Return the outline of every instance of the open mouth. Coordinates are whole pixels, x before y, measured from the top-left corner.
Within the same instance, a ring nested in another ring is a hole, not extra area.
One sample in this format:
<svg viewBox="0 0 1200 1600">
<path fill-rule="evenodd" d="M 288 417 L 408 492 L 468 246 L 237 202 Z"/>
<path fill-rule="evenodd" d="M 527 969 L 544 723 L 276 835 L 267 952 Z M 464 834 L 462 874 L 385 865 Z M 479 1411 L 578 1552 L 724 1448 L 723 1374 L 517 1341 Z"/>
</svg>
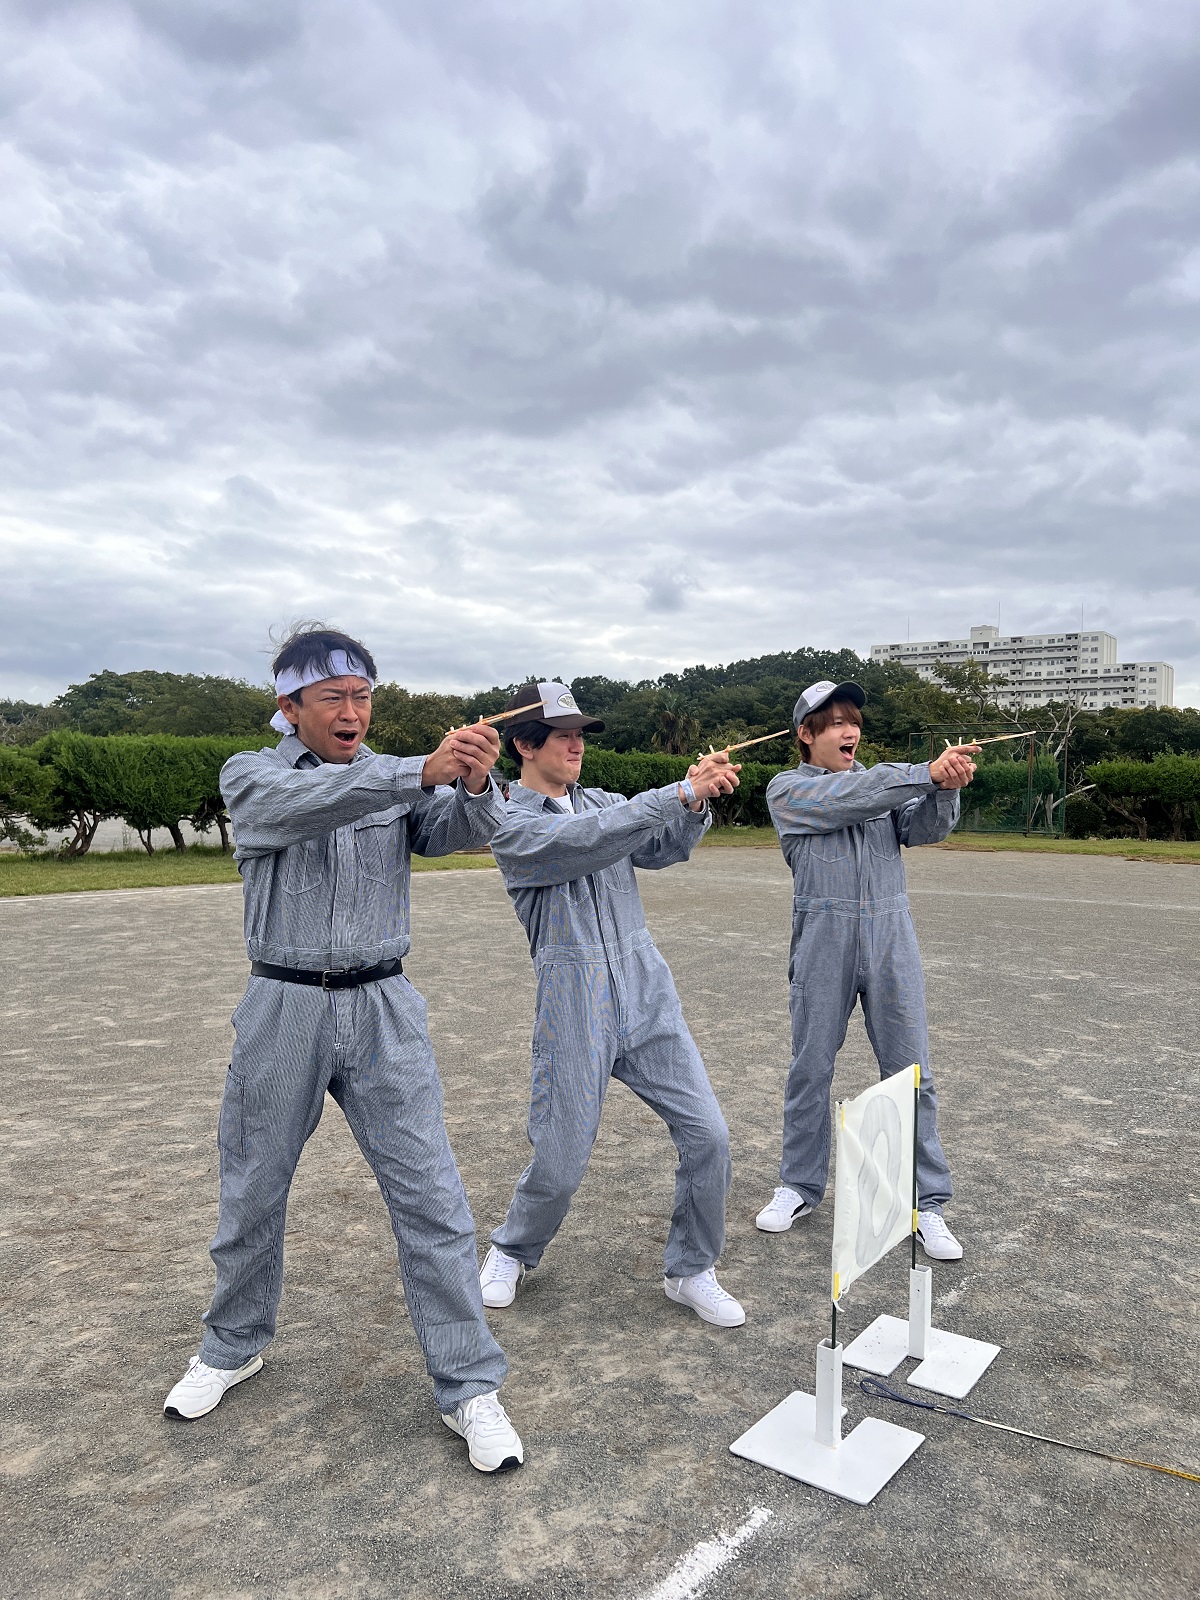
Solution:
<svg viewBox="0 0 1200 1600">
<path fill-rule="evenodd" d="M 354 744 L 357 740 L 359 736 L 357 730 L 351 731 L 337 730 L 334 734 L 335 739 L 339 742 L 348 747 Z"/>
<path fill-rule="evenodd" d="M 849 760 L 853 760 L 856 748 L 856 741 L 845 741 L 839 747 L 843 757 Z"/>
</svg>

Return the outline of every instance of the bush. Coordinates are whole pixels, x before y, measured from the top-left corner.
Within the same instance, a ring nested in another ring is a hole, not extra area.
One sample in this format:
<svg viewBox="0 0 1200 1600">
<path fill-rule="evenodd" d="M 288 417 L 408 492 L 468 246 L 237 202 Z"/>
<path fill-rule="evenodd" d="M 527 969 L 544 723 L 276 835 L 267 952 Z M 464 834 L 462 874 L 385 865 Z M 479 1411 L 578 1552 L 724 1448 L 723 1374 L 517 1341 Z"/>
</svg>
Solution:
<svg viewBox="0 0 1200 1600">
<path fill-rule="evenodd" d="M 585 749 L 581 779 L 584 786 L 599 788 L 629 797 L 648 789 L 683 780 L 691 763 L 689 758 L 642 752 L 617 752 L 589 746 Z M 714 822 L 718 826 L 734 825 L 771 826 L 771 821 L 766 803 L 766 789 L 773 776 L 785 768 L 747 761 L 742 767 L 739 787 L 733 794 L 713 801 Z"/>
<path fill-rule="evenodd" d="M 41 787 L 23 812 L 37 827 L 74 829 L 63 854 L 83 855 L 90 847 L 100 820 L 118 817 L 136 829 L 148 854 L 154 853 L 150 835 L 158 827 L 170 831 L 177 851 L 185 849 L 180 823 L 186 820 L 202 833 L 216 823 L 225 849 L 229 846 L 228 825 L 219 788 L 219 773 L 227 758 L 239 750 L 262 748 L 263 738 L 179 737 L 168 735 L 123 735 L 97 736 L 57 731 L 23 752 L 36 760 L 42 772 Z"/>
<path fill-rule="evenodd" d="M 1110 815 L 1135 828 L 1140 839 L 1147 839 L 1153 829 L 1155 836 L 1181 841 L 1200 825 L 1200 757 L 1193 755 L 1158 754 L 1152 760 L 1118 759 L 1099 762 L 1087 768 L 1087 777 L 1095 786 L 1097 796 Z"/>
<path fill-rule="evenodd" d="M 1105 830 L 1107 815 L 1103 806 L 1083 795 L 1069 797 L 1066 803 L 1064 828 L 1066 836 L 1072 838 L 1083 838 L 1101 835 Z"/>
<path fill-rule="evenodd" d="M 0 840 L 15 844 L 25 852 L 44 847 L 45 839 L 25 826 L 25 819 L 33 819 L 43 814 L 49 806 L 53 783 L 52 774 L 26 752 L 6 745 L 0 745 Z"/>
</svg>

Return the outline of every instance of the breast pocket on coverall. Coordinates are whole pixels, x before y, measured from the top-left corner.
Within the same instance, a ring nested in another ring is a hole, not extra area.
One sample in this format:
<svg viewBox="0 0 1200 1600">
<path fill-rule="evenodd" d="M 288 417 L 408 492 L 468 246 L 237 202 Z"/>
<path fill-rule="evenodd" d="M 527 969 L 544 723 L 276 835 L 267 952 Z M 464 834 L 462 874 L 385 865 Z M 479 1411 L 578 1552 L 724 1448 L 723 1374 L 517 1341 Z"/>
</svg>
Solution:
<svg viewBox="0 0 1200 1600">
<path fill-rule="evenodd" d="M 354 840 L 356 857 L 360 874 L 365 878 L 385 885 L 394 881 L 398 867 L 397 851 L 398 847 L 395 825 L 404 808 L 393 808 L 385 812 L 373 814 L 354 824 Z"/>
</svg>

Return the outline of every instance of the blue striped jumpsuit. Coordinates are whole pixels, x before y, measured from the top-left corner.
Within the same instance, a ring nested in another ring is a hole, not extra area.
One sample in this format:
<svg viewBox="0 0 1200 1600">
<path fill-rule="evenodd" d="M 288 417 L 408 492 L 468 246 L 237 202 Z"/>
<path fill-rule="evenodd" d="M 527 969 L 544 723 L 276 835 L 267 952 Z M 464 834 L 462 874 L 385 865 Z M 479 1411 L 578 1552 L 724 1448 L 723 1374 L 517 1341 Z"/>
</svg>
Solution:
<svg viewBox="0 0 1200 1600">
<path fill-rule="evenodd" d="M 675 783 L 628 799 L 596 789 L 571 788 L 571 815 L 538 791 L 512 785 L 505 822 L 491 846 L 529 940 L 538 982 L 528 1134 L 535 1153 L 491 1242 L 529 1268 L 536 1266 L 561 1224 L 588 1165 L 610 1076 L 623 1082 L 664 1120 L 678 1151 L 673 1212 L 665 1253 L 665 1274 L 688 1278 L 712 1267 L 723 1249 L 726 1199 L 731 1175 L 727 1127 L 685 1021 L 669 968 L 650 939 L 633 868 L 659 869 L 686 860 L 712 820 L 708 808 L 696 814 L 681 803 Z"/>
<path fill-rule="evenodd" d="M 479 1288 L 473 1220 L 445 1131 L 441 1088 L 427 1029 L 425 1001 L 399 973 L 381 981 L 331 992 L 254 975 L 233 1017 L 236 1038 L 219 1120 L 220 1216 L 211 1251 L 218 1278 L 199 1355 L 214 1368 L 237 1368 L 263 1349 L 274 1336 L 282 1280 L 287 1197 L 302 1148 L 318 1124 L 326 1091 L 341 1108 L 383 1194 L 398 1246 L 406 1302 L 442 1412 L 501 1385 L 507 1364 L 485 1321 Z M 410 851 L 436 856 L 487 842 L 503 817 L 503 799 L 493 784 L 478 797 L 462 788 L 421 788 L 423 759 L 376 755 L 364 746 L 349 764 L 324 764 L 293 734 L 275 748 L 232 756 L 221 772 L 221 788 L 231 817 L 244 889 L 245 936 L 250 957 L 277 965 L 322 970 L 371 966 L 409 951 Z"/>
<path fill-rule="evenodd" d="M 908 902 L 900 847 L 937 843 L 951 832 L 959 818 L 959 792 L 937 789 L 926 764 L 882 763 L 868 770 L 859 763 L 840 774 L 807 763 L 772 778 L 766 793 L 769 809 L 794 879 L 793 922 L 789 974 L 793 1053 L 785 1091 L 781 1181 L 815 1206 L 823 1197 L 828 1177 L 831 1126 L 830 1089 L 835 1061 L 857 1000 L 861 999 L 867 1031 L 883 1078 L 918 1061 L 921 1066 L 917 1152 L 918 1204 L 939 1213 L 954 1191 L 937 1128 L 937 1095 L 930 1066 L 923 974 Z"/>
</svg>

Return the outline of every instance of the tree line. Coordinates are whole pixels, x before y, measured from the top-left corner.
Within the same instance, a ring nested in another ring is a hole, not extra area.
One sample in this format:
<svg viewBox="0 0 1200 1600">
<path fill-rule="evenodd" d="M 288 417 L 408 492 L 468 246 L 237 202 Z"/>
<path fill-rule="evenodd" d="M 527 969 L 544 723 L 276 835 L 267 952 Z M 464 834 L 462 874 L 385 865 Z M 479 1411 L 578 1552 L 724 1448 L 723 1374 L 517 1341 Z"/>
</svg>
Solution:
<svg viewBox="0 0 1200 1600">
<path fill-rule="evenodd" d="M 702 665 L 636 682 L 593 675 L 574 678 L 578 703 L 607 722 L 606 731 L 588 741 L 603 749 L 685 755 L 707 747 L 790 728 L 792 708 L 802 688 L 819 679 L 858 681 L 867 691 L 863 740 L 874 759 L 908 760 L 914 741 L 932 727 L 993 725 L 999 714 L 991 699 L 997 684 L 976 664 L 941 667 L 941 683 L 930 683 L 900 664 L 864 661 L 853 652 L 800 649 L 709 667 Z M 26 746 L 57 730 L 104 736 L 118 734 L 273 738 L 268 724 L 276 704 L 270 687 L 222 677 L 147 671 L 120 673 L 105 670 L 70 688 L 48 705 L 0 699 L 0 744 Z M 1200 710 L 1174 709 L 1115 709 L 1073 713 L 1069 755 L 1079 769 L 1105 759 L 1151 760 L 1158 754 L 1200 754 Z M 381 683 L 375 691 L 370 744 L 387 754 L 427 754 L 450 726 L 499 710 L 518 685 L 496 686 L 469 694 L 414 693 L 395 683 Z M 786 764 L 795 757 L 790 734 L 754 752 L 759 760 Z M 1061 724 L 1061 707 L 1024 711 L 1022 727 L 1051 728 Z"/>
<path fill-rule="evenodd" d="M 177 849 L 183 848 L 182 823 L 217 834 L 228 848 L 228 823 L 216 777 L 229 753 L 276 742 L 268 723 L 276 704 L 270 688 L 215 676 L 102 671 L 45 705 L 0 699 L 0 838 L 36 849 L 39 830 L 67 830 L 67 853 L 86 852 L 102 819 L 118 816 L 136 830 L 148 850 L 157 828 L 170 830 Z M 858 681 L 865 689 L 863 760 L 917 760 L 927 753 L 930 728 L 960 728 L 965 735 L 1004 723 L 982 668 L 946 666 L 936 684 L 897 664 L 864 662 L 853 651 L 798 650 L 632 682 L 604 677 L 577 677 L 573 683 L 579 703 L 607 721 L 606 732 L 590 739 L 583 781 L 627 794 L 678 777 L 698 750 L 789 728 L 793 704 L 802 687 L 820 678 Z M 1189 788 L 1200 769 L 1200 712 L 1189 709 L 1079 711 L 1049 706 L 1022 714 L 1021 727 L 1056 730 L 1059 765 L 1040 756 L 1035 775 L 1048 807 L 1064 792 L 1060 763 L 1066 761 L 1067 832 L 1189 838 L 1200 834 L 1200 793 Z M 375 692 L 369 744 L 380 752 L 416 756 L 434 748 L 448 727 L 500 709 L 517 685 L 497 686 L 467 696 L 413 692 L 385 682 Z M 790 734 L 756 748 L 737 795 L 717 806 L 719 823 L 766 824 L 765 787 L 771 776 L 796 759 Z M 1025 763 L 1014 750 L 1010 759 L 988 761 L 975 781 L 975 808 L 1000 807 L 1026 785 Z"/>
</svg>

